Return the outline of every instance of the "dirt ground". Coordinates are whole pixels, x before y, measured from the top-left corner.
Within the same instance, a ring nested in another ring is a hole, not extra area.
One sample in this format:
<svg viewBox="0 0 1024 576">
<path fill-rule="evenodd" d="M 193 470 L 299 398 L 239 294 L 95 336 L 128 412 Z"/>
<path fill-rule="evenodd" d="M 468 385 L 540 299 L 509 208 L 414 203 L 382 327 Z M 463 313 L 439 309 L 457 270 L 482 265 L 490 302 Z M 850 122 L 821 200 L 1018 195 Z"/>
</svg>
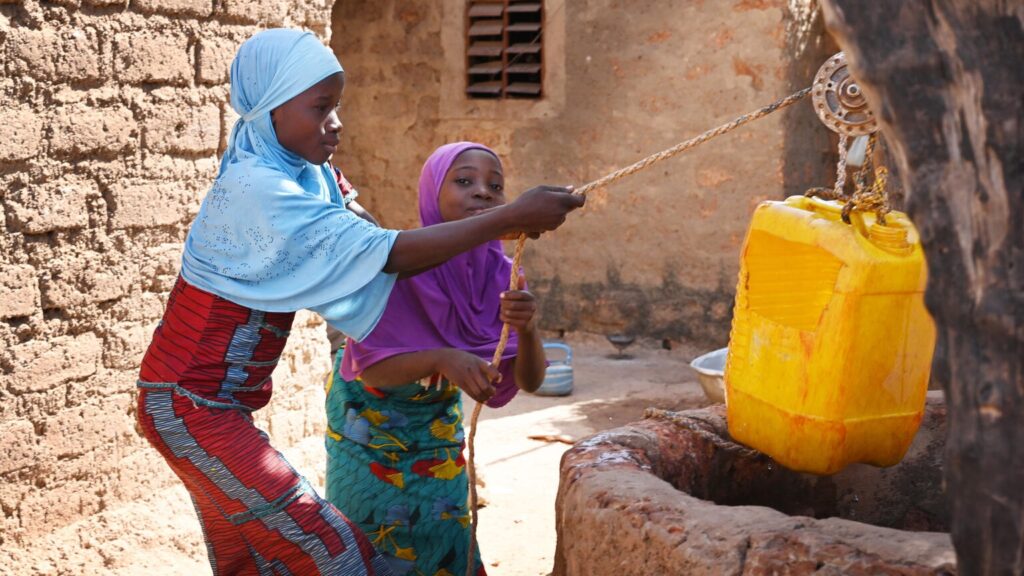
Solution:
<svg viewBox="0 0 1024 576">
<path fill-rule="evenodd" d="M 533 576 L 550 574 L 552 568 L 556 538 L 554 516 L 554 504 L 558 483 L 560 458 L 569 446 L 563 443 L 551 443 L 528 439 L 531 434 L 562 435 L 577 439 L 642 418 L 644 410 L 651 406 L 670 409 L 687 409 L 709 404 L 688 364 L 691 359 L 706 351 L 678 345 L 667 351 L 654 342 L 639 342 L 625 350 L 630 358 L 616 358 L 614 348 L 600 336 L 574 335 L 566 338 L 574 352 L 574 392 L 569 396 L 557 398 L 522 394 L 502 410 L 489 410 L 482 413 L 476 440 L 477 466 L 484 485 L 478 492 L 487 505 L 479 512 L 479 543 L 489 574 L 504 576 Z"/>
</svg>

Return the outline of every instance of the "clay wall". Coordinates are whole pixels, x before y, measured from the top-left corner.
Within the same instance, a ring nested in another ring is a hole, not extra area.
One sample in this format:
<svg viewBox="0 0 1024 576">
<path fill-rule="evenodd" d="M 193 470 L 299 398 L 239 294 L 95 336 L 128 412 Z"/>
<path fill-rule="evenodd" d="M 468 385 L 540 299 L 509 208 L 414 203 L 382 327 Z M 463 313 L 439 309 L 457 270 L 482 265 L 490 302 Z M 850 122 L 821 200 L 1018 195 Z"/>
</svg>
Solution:
<svg viewBox="0 0 1024 576">
<path fill-rule="evenodd" d="M 321 0 L 111 0 L 5 1 L 0 6 L 0 271 L 0 574 L 186 573 L 204 570 L 199 527 L 183 489 L 160 457 L 134 430 L 134 391 L 139 361 L 176 275 L 186 228 L 213 178 L 233 115 L 226 106 L 228 68 L 238 43 L 262 27 L 276 25 L 305 26 L 328 38 L 331 5 Z M 278 371 L 276 398 L 257 418 L 277 444 L 313 475 L 322 469 L 322 390 L 318 383 L 327 366 L 323 325 L 314 317 L 300 314 L 286 360 Z"/>
</svg>

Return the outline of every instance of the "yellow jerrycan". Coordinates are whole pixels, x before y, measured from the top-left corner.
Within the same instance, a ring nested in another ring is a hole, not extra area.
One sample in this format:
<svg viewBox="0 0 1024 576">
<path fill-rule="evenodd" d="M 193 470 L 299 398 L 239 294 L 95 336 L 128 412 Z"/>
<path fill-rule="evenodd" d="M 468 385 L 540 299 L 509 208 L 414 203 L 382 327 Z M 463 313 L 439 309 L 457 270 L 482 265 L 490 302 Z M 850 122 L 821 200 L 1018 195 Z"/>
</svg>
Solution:
<svg viewBox="0 0 1024 576">
<path fill-rule="evenodd" d="M 782 202 L 765 201 L 756 208 L 743 248 L 725 375 L 728 430 L 735 440 L 766 453 L 788 469 L 825 475 L 836 473 L 853 461 L 888 467 L 901 461 L 922 419 L 936 332 L 922 299 L 928 273 L 916 229 L 904 213 L 889 213 L 883 226 L 872 213 L 854 212 L 848 225 L 841 220 L 841 203 L 794 195 Z"/>
</svg>

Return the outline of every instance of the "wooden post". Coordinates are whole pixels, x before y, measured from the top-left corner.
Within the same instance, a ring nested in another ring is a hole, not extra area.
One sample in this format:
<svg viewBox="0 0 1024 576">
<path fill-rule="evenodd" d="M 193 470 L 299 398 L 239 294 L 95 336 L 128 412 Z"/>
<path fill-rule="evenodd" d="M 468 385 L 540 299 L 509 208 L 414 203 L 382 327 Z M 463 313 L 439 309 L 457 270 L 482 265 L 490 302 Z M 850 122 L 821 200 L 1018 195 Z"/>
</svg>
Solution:
<svg viewBox="0 0 1024 576">
<path fill-rule="evenodd" d="M 1024 281 L 1024 2 L 1017 0 L 822 0 L 828 29 L 835 35 L 881 124 L 884 139 L 891 148 L 907 193 L 906 210 L 921 232 L 930 271 L 927 302 L 948 347 L 933 369 L 945 384 L 950 419 L 946 456 L 946 479 L 952 505 L 953 537 L 961 575 L 1024 574 Z"/>
</svg>

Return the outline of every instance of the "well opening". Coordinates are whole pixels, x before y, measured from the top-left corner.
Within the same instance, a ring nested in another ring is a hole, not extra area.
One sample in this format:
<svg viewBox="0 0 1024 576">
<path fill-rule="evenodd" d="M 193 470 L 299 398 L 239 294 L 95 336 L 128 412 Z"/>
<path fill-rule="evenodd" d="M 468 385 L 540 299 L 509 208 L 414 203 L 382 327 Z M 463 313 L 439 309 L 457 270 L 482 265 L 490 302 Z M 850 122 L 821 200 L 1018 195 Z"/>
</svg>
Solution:
<svg viewBox="0 0 1024 576">
<path fill-rule="evenodd" d="M 955 574 L 955 557 L 949 536 L 949 509 L 942 488 L 942 457 L 947 413 L 940 393 L 930 393 L 921 427 L 902 463 L 885 469 L 855 464 L 830 477 L 802 474 L 785 469 L 765 455 L 730 440 L 723 406 L 679 412 L 650 409 L 643 421 L 592 436 L 580 442 L 563 456 L 556 512 L 558 537 L 555 574 L 766 574 L 770 573 L 887 574 Z"/>
<path fill-rule="evenodd" d="M 669 420 L 687 432 L 667 440 L 667 444 L 678 443 L 687 453 L 675 458 L 661 457 L 652 472 L 679 490 L 697 498 L 725 506 L 764 506 L 791 516 L 805 516 L 818 519 L 841 518 L 883 527 L 914 531 L 948 532 L 950 528 L 949 508 L 942 488 L 942 454 L 946 415 L 944 404 L 934 394 L 915 441 L 901 463 L 887 469 L 856 463 L 831 477 L 793 472 L 779 465 L 766 455 L 732 442 L 720 409 L 686 413 L 648 410 L 648 418 Z"/>
</svg>

